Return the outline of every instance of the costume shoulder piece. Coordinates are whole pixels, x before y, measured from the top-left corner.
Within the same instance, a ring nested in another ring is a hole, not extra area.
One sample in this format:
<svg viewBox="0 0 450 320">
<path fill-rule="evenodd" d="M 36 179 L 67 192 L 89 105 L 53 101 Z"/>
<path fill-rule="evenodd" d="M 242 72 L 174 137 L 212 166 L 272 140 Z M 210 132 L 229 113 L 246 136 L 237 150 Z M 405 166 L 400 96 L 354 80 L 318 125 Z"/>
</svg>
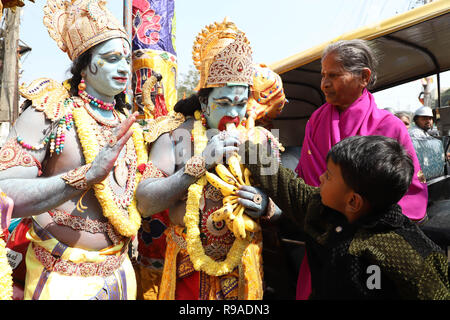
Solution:
<svg viewBox="0 0 450 320">
<path fill-rule="evenodd" d="M 165 116 L 161 116 L 155 119 L 148 120 L 148 123 L 146 127 L 149 130 L 144 132 L 144 138 L 147 143 L 151 143 L 155 141 L 158 137 L 164 133 L 174 130 L 180 126 L 181 124 L 185 122 L 185 118 L 183 114 L 175 112 L 173 112 Z"/>
<path fill-rule="evenodd" d="M 19 90 L 22 97 L 32 101 L 32 106 L 39 111 L 43 111 L 45 115 L 49 120 L 54 121 L 58 120 L 64 116 L 66 111 L 65 105 L 70 97 L 69 93 L 63 85 L 54 80 L 47 78 L 40 78 L 33 81 L 27 86 L 21 86 Z"/>
</svg>

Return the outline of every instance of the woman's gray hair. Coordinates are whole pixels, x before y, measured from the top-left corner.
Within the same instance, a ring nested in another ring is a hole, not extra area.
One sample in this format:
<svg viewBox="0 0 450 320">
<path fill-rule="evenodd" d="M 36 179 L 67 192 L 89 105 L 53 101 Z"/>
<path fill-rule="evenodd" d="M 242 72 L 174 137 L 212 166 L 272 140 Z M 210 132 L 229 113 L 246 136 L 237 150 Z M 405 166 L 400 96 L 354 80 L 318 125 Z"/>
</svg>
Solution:
<svg viewBox="0 0 450 320">
<path fill-rule="evenodd" d="M 404 111 L 399 111 L 401 112 L 396 112 L 394 115 L 399 118 L 404 117 L 408 118 L 411 123 L 413 117 L 412 117 L 411 113 Z"/>
<path fill-rule="evenodd" d="M 336 56 L 336 61 L 340 63 L 346 71 L 350 72 L 356 75 L 361 75 L 363 69 L 368 67 L 371 71 L 371 77 L 367 86 L 368 89 L 372 89 L 377 79 L 376 68 L 378 62 L 374 50 L 369 45 L 367 41 L 359 39 L 354 39 L 352 40 L 342 40 L 329 44 L 324 50 L 322 56 L 322 61 L 329 53 L 334 53 Z"/>
</svg>

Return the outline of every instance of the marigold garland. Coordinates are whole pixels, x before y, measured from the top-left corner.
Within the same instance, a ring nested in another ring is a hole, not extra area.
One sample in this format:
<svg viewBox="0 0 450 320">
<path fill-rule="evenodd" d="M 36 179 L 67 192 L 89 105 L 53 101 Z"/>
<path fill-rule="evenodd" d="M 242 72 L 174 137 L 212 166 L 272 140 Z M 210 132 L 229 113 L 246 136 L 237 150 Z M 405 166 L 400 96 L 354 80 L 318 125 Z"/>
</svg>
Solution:
<svg viewBox="0 0 450 320">
<path fill-rule="evenodd" d="M 0 300 L 12 300 L 13 290 L 12 270 L 7 258 L 7 254 L 6 245 L 5 241 L 0 237 Z M 1 230 L 0 233 L 1 235 Z"/>
<path fill-rule="evenodd" d="M 186 204 L 186 211 L 184 221 L 186 228 L 186 249 L 194 266 L 195 270 L 204 272 L 212 276 L 219 276 L 227 274 L 233 271 L 240 263 L 244 252 L 250 241 L 243 239 L 236 239 L 229 251 L 225 260 L 220 262 L 213 259 L 206 255 L 200 238 L 199 219 L 200 200 L 203 192 L 203 189 L 207 182 L 206 177 L 202 176 L 197 182 L 192 184 L 188 190 L 188 196 Z M 194 126 L 192 132 L 194 140 L 194 155 L 200 155 L 205 148 L 208 141 L 206 134 L 206 130 L 199 119 L 200 117 L 200 112 L 196 110 Z"/>
<path fill-rule="evenodd" d="M 130 237 L 136 235 L 141 224 L 141 216 L 137 208 L 135 196 L 136 188 L 133 192 L 133 198 L 131 203 L 128 207 L 128 217 L 123 215 L 113 199 L 113 192 L 105 180 L 93 186 L 95 194 L 103 210 L 103 214 L 115 228 L 117 232 L 126 237 Z M 91 163 L 95 158 L 99 152 L 99 145 L 90 127 L 97 125 L 84 108 L 77 106 L 72 112 L 80 142 L 82 146 L 84 156 L 87 163 Z M 147 162 L 147 153 L 144 143 L 142 130 L 137 123 L 130 128 L 134 131 L 132 138 L 136 151 L 138 164 Z M 135 185 L 136 187 L 142 175 L 138 170 L 135 179 Z"/>
<path fill-rule="evenodd" d="M 195 117 L 196 121 L 194 123 L 192 131 L 192 135 L 194 140 L 194 155 L 201 155 L 204 149 L 205 149 L 208 142 L 208 139 L 206 135 L 206 128 L 205 128 L 200 120 L 200 111 L 197 110 L 195 113 Z"/>
</svg>

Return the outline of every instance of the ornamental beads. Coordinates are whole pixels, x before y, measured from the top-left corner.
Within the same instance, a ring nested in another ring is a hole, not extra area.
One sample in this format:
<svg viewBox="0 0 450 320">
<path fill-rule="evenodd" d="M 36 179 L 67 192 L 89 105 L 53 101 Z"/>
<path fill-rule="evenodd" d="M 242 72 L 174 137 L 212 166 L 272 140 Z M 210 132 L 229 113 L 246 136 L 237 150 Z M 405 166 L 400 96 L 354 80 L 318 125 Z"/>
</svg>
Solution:
<svg viewBox="0 0 450 320">
<path fill-rule="evenodd" d="M 62 110 L 66 111 L 66 115 L 58 120 L 57 125 L 56 134 L 52 133 L 48 136 L 44 138 L 40 144 L 33 146 L 23 141 L 23 137 L 17 136 L 16 140 L 22 147 L 28 150 L 42 150 L 49 142 L 50 152 L 51 157 L 56 151 L 56 154 L 60 154 L 64 148 L 65 136 L 65 131 L 71 129 L 74 124 L 73 117 L 70 111 L 73 107 L 72 99 L 66 99 L 64 102 L 64 108 L 62 108 L 62 103 L 58 103 L 56 112 L 57 116 L 60 112 Z"/>
<path fill-rule="evenodd" d="M 17 142 L 24 148 L 28 150 L 39 150 L 45 147 L 50 140 L 50 153 L 52 156 L 55 151 L 58 155 L 61 153 L 64 147 L 65 136 L 64 129 L 69 130 L 73 124 L 73 120 L 71 120 L 71 114 L 70 116 L 66 116 L 59 120 L 56 136 L 53 132 L 50 136 L 43 139 L 42 143 L 35 146 L 33 146 L 23 141 L 22 137 L 17 136 Z"/>
<path fill-rule="evenodd" d="M 56 152 L 56 154 L 60 154 L 63 151 L 65 139 L 65 130 L 70 130 L 70 129 L 73 125 L 73 118 L 71 113 L 68 113 L 68 114 L 59 120 L 58 127 L 56 134 L 56 137 L 53 133 L 50 138 L 51 138 L 50 153 Z"/>
<path fill-rule="evenodd" d="M 201 122 L 204 127 L 207 128 L 207 120 L 204 114 L 202 112 L 201 117 Z"/>
<path fill-rule="evenodd" d="M 87 103 L 88 103 L 93 107 L 97 107 L 106 110 L 110 111 L 114 109 L 115 105 L 115 100 L 114 103 L 107 103 L 101 100 L 96 98 L 89 94 L 83 89 L 81 88 L 85 88 L 84 80 L 81 80 L 79 87 L 78 85 L 79 92 L 78 90 L 78 95 Z"/>
<path fill-rule="evenodd" d="M 17 138 L 17 142 L 24 148 L 28 150 L 39 150 L 45 147 L 49 140 L 47 137 L 43 139 L 43 141 L 39 144 L 35 146 L 33 146 L 24 142 L 22 138 L 18 136 Z"/>
</svg>

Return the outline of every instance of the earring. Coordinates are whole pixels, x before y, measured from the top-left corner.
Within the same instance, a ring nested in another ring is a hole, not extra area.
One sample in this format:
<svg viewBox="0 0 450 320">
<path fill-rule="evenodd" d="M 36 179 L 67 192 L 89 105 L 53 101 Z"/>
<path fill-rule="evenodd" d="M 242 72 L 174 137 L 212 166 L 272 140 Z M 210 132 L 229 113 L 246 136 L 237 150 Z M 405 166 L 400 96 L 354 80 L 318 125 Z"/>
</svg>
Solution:
<svg viewBox="0 0 450 320">
<path fill-rule="evenodd" d="M 81 79 L 80 83 L 78 84 L 78 88 L 80 91 L 84 91 L 86 89 L 86 85 L 84 79 Z"/>
<path fill-rule="evenodd" d="M 202 124 L 206 129 L 207 125 L 207 121 L 203 113 L 202 112 L 201 117 Z"/>
</svg>

